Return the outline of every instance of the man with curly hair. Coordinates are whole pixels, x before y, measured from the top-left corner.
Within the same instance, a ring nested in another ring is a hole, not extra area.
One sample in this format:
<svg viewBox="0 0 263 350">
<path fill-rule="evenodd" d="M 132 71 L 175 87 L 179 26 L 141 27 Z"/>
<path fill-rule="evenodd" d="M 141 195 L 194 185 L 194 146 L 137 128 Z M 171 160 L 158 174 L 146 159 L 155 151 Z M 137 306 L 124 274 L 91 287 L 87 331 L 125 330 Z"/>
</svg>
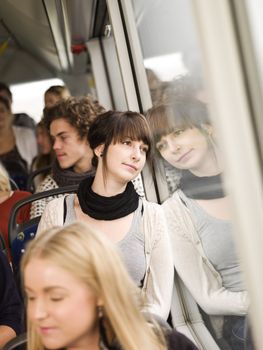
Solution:
<svg viewBox="0 0 263 350">
<path fill-rule="evenodd" d="M 91 123 L 97 116 L 105 110 L 98 102 L 89 97 L 83 97 L 79 98 L 71 97 L 66 100 L 61 101 L 57 103 L 52 107 L 44 109 L 44 121 L 53 141 L 53 147 L 56 157 L 56 159 L 52 166 L 51 174 L 47 175 L 43 181 L 37 188 L 36 192 L 41 192 L 68 185 L 77 184 L 87 177 L 93 174 L 93 170 L 91 162 L 93 153 L 89 146 L 87 138 L 88 131 Z M 32 218 L 42 215 L 46 205 L 53 197 L 49 197 L 37 201 L 32 204 L 30 216 Z"/>
</svg>

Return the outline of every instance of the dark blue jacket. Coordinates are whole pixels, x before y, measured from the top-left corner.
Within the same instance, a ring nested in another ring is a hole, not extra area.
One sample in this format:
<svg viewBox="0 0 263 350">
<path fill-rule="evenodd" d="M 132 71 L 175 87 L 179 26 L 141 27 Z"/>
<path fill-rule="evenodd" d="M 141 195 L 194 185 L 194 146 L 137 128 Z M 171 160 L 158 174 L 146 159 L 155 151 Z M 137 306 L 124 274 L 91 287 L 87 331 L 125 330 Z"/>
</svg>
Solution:
<svg viewBox="0 0 263 350">
<path fill-rule="evenodd" d="M 14 280 L 12 271 L 6 255 L 0 250 L 0 325 L 8 326 L 13 329 L 18 336 L 23 330 L 23 305 L 21 300 L 19 296 L 16 284 Z"/>
</svg>

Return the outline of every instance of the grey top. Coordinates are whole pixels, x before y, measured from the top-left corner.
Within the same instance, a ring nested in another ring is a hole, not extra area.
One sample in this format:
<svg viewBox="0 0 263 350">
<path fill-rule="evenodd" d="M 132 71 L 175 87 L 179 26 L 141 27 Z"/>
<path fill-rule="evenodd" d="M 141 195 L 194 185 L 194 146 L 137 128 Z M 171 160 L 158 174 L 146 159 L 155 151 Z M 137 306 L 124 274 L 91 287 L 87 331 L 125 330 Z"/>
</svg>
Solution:
<svg viewBox="0 0 263 350">
<path fill-rule="evenodd" d="M 244 290 L 243 280 L 243 276 L 240 270 L 240 264 L 235 249 L 232 233 L 232 226 L 230 222 L 226 220 L 219 219 L 210 215 L 194 200 L 187 197 L 181 192 L 180 196 L 186 204 L 193 216 L 192 216 L 205 253 L 208 259 L 221 276 L 223 282 L 223 286 L 231 291 L 236 292 Z"/>
<path fill-rule="evenodd" d="M 141 227 L 142 211 L 142 201 L 140 198 L 138 207 L 134 213 L 132 222 L 131 226 L 129 230 L 122 240 L 120 240 L 117 244 L 124 262 L 131 277 L 133 279 L 137 286 L 142 287 L 145 274 L 146 270 L 145 245 L 145 240 L 144 235 L 140 228 Z M 70 194 L 66 197 L 67 199 L 67 212 L 65 220 L 65 225 L 69 224 L 76 221 L 76 215 L 74 209 L 74 194 Z"/>
</svg>

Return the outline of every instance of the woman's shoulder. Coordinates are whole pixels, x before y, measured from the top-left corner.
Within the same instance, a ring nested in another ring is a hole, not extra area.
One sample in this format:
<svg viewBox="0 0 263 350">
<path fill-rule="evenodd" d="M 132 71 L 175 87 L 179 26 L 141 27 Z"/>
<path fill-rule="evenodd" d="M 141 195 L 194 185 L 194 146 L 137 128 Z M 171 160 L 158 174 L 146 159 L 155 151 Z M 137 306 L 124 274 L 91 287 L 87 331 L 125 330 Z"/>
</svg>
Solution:
<svg viewBox="0 0 263 350">
<path fill-rule="evenodd" d="M 28 196 L 32 195 L 32 193 L 27 191 L 17 190 L 14 191 L 12 196 L 18 200 L 24 198 L 28 197 Z"/>
<path fill-rule="evenodd" d="M 60 210 L 62 205 L 64 206 L 64 201 L 65 195 L 64 195 L 62 196 L 61 196 L 57 198 L 55 198 L 48 202 L 47 207 L 46 205 L 46 209 L 53 211 L 54 209 L 54 211 L 58 211 Z"/>
<path fill-rule="evenodd" d="M 146 200 L 145 198 L 141 198 L 141 199 L 143 206 L 144 209 L 154 212 L 159 212 L 163 210 L 160 204 Z"/>
</svg>

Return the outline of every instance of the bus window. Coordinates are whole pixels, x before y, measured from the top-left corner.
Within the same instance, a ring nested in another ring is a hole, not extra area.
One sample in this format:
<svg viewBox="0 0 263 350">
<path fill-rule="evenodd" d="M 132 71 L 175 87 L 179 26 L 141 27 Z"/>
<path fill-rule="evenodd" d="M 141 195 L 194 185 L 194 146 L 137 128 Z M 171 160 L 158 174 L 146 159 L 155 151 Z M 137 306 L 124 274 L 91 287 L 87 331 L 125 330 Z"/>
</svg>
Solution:
<svg viewBox="0 0 263 350">
<path fill-rule="evenodd" d="M 245 341 L 249 298 L 245 284 L 239 255 L 234 238 L 239 233 L 234 231 L 230 206 L 231 192 L 224 183 L 224 161 L 220 147 L 220 141 L 214 123 L 216 116 L 209 116 L 209 94 L 206 88 L 204 79 L 201 52 L 190 1 L 147 1 L 133 0 L 133 11 L 136 24 L 152 101 L 152 108 L 148 110 L 147 114 L 154 136 L 157 163 L 164 169 L 169 198 L 161 198 L 166 214 L 174 253 L 175 267 L 180 277 L 197 303 L 204 322 L 220 349 L 242 349 Z M 186 313 L 187 322 L 195 324 L 190 309 Z"/>
</svg>

